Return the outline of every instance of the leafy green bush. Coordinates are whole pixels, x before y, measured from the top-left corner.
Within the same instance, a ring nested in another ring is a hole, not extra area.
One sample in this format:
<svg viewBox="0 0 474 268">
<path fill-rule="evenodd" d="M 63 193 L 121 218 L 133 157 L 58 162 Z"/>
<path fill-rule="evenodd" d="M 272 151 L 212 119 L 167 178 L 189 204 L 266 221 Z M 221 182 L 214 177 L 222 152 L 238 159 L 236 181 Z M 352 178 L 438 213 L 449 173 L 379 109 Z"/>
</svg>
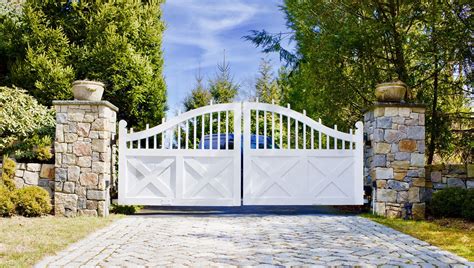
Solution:
<svg viewBox="0 0 474 268">
<path fill-rule="evenodd" d="M 53 110 L 39 104 L 33 97 L 29 95 L 23 90 L 18 88 L 0 87 L 0 153 L 5 154 L 9 154 L 18 160 L 22 159 L 37 160 L 46 160 L 52 157 L 50 150 L 55 129 L 55 116 Z"/>
<path fill-rule="evenodd" d="M 429 203 L 429 207 L 431 214 L 435 217 L 447 217 L 458 218 L 463 216 L 463 212 L 466 206 L 465 202 L 467 199 L 468 195 L 472 195 L 470 190 L 463 189 L 459 188 L 448 188 L 436 192 Z"/>
<path fill-rule="evenodd" d="M 463 218 L 470 220 L 474 220 L 474 189 L 468 189 L 466 195 L 466 197 L 463 204 L 462 214 Z"/>
<path fill-rule="evenodd" d="M 16 163 L 5 155 L 3 158 L 2 173 L 0 182 L 0 186 L 5 186 L 9 191 L 13 191 L 16 187 L 14 181 L 14 176 L 16 169 Z"/>
<path fill-rule="evenodd" d="M 16 190 L 13 194 L 13 199 L 15 206 L 16 212 L 20 215 L 28 217 L 39 216 L 47 214 L 51 211 L 50 198 L 48 192 L 40 187 L 36 186 L 29 186 Z"/>
<path fill-rule="evenodd" d="M 0 216 L 7 217 L 11 216 L 14 214 L 15 210 L 15 206 L 11 199 L 11 192 L 4 185 L 0 185 Z"/>
<path fill-rule="evenodd" d="M 112 204 L 111 207 L 111 212 L 116 214 L 120 214 L 131 215 L 136 213 L 142 209 L 143 207 L 144 206 L 130 205 L 124 205 Z"/>
</svg>

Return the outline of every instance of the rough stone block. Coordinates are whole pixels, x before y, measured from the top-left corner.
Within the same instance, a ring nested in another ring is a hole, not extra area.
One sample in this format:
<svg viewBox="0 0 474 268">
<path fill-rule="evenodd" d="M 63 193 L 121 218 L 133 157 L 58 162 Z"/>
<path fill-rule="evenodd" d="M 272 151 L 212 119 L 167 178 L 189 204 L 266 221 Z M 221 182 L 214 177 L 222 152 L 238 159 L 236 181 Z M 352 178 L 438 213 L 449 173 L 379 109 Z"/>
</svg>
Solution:
<svg viewBox="0 0 474 268">
<path fill-rule="evenodd" d="M 98 175 L 95 173 L 84 173 L 80 175 L 80 184 L 83 186 L 97 186 L 98 184 Z"/>
<path fill-rule="evenodd" d="M 409 189 L 409 185 L 408 183 L 395 180 L 388 180 L 388 181 L 387 185 L 389 189 L 393 189 L 398 191 L 403 190 L 407 190 Z"/>
<path fill-rule="evenodd" d="M 378 189 L 377 192 L 377 201 L 386 202 L 396 202 L 397 196 L 397 191 L 396 191 L 392 189 Z"/>
<path fill-rule="evenodd" d="M 398 107 L 385 107 L 384 117 L 385 116 L 398 116 L 398 111 L 399 113 Z"/>
<path fill-rule="evenodd" d="M 376 214 L 382 216 L 386 216 L 386 206 L 384 202 L 376 202 L 375 208 Z"/>
<path fill-rule="evenodd" d="M 90 143 L 85 142 L 81 141 L 78 141 L 73 144 L 73 151 L 76 156 L 90 156 L 92 153 L 92 147 Z"/>
<path fill-rule="evenodd" d="M 100 173 L 106 173 L 110 170 L 107 169 L 109 168 L 107 164 L 103 162 L 92 162 L 92 172 L 99 174 Z"/>
<path fill-rule="evenodd" d="M 438 183 L 442 181 L 442 175 L 440 171 L 434 171 L 430 173 L 432 174 L 431 175 L 430 177 L 432 182 L 437 183 Z"/>
<path fill-rule="evenodd" d="M 376 107 L 373 112 L 373 115 L 376 117 L 380 117 L 384 116 L 385 108 L 383 107 Z M 366 113 L 369 114 L 371 113 Z"/>
<path fill-rule="evenodd" d="M 399 152 L 395 153 L 395 160 L 402 161 L 410 161 L 411 155 L 410 153 L 406 152 Z"/>
<path fill-rule="evenodd" d="M 80 172 L 80 168 L 77 166 L 71 166 L 69 167 L 68 168 L 68 181 L 75 182 L 77 182 L 79 180 Z"/>
<path fill-rule="evenodd" d="M 43 164 L 41 168 L 40 175 L 41 178 L 50 179 L 50 180 L 54 179 L 55 175 L 55 168 L 53 164 Z"/>
<path fill-rule="evenodd" d="M 405 107 L 400 107 L 399 110 L 399 115 L 405 117 L 409 117 L 412 110 L 411 108 Z"/>
<path fill-rule="evenodd" d="M 378 189 L 382 189 L 386 187 L 387 181 L 385 180 L 376 180 L 376 184 Z"/>
<path fill-rule="evenodd" d="M 16 169 L 15 172 L 15 176 L 19 177 L 23 177 L 24 174 L 24 170 L 18 169 Z M 1 175 L 1 171 L 0 169 L 0 173 Z"/>
<path fill-rule="evenodd" d="M 23 177 L 25 184 L 32 185 L 38 185 L 39 176 L 38 172 L 25 171 L 23 175 Z"/>
<path fill-rule="evenodd" d="M 63 136 L 65 137 L 65 142 L 68 143 L 72 143 L 76 141 L 77 141 L 78 137 L 78 135 L 74 133 L 67 133 Z"/>
<path fill-rule="evenodd" d="M 63 186 L 63 192 L 68 193 L 74 193 L 75 183 L 73 182 L 67 181 L 69 182 L 65 182 Z"/>
<path fill-rule="evenodd" d="M 91 167 L 92 165 L 92 160 L 91 156 L 82 156 L 84 157 L 79 157 L 77 163 L 78 166 L 81 167 Z"/>
<path fill-rule="evenodd" d="M 92 200 L 106 200 L 106 193 L 105 191 L 95 190 L 87 190 L 87 199 Z"/>
<path fill-rule="evenodd" d="M 393 127 L 392 126 L 392 119 L 389 117 L 381 117 L 376 119 L 376 127 L 379 128 L 385 128 L 385 129 Z"/>
<path fill-rule="evenodd" d="M 68 217 L 75 216 L 76 217 L 78 196 L 74 194 L 59 193 L 57 192 L 56 191 L 54 200 L 55 208 L 55 214 L 58 215 L 63 215 Z"/>
<path fill-rule="evenodd" d="M 75 122 L 82 122 L 84 118 L 85 114 L 86 113 L 79 111 L 81 110 L 76 110 L 75 112 L 71 112 L 67 114 L 68 121 Z"/>
<path fill-rule="evenodd" d="M 65 182 L 67 179 L 67 168 L 56 168 L 55 171 L 55 181 L 61 182 Z"/>
<path fill-rule="evenodd" d="M 459 178 L 447 178 L 447 183 L 449 187 L 458 188 L 466 188 L 466 186 L 463 180 Z"/>
<path fill-rule="evenodd" d="M 56 113 L 56 123 L 61 124 L 66 124 L 68 121 L 67 113 Z"/>
<path fill-rule="evenodd" d="M 408 161 L 394 161 L 391 163 L 391 167 L 393 167 L 395 169 L 401 170 L 399 169 L 405 170 L 409 168 L 410 164 L 410 162 Z"/>
<path fill-rule="evenodd" d="M 107 151 L 108 141 L 103 139 L 93 139 L 92 142 L 92 150 L 95 152 L 105 152 Z"/>
<path fill-rule="evenodd" d="M 385 167 L 386 165 L 386 155 L 375 155 L 373 156 L 372 165 L 375 167 Z"/>
<path fill-rule="evenodd" d="M 86 203 L 86 208 L 89 209 L 93 210 L 97 210 L 98 205 L 97 207 L 97 205 L 98 201 L 91 200 L 87 200 Z"/>
<path fill-rule="evenodd" d="M 420 153 L 412 153 L 410 162 L 411 166 L 418 167 L 424 167 L 425 163 L 425 155 Z"/>
<path fill-rule="evenodd" d="M 18 177 L 14 177 L 14 181 L 16 188 L 23 188 L 25 184 L 24 180 L 22 179 L 24 178 Z"/>
<path fill-rule="evenodd" d="M 399 191 L 397 194 L 397 203 L 406 203 L 408 200 L 408 191 Z"/>
<path fill-rule="evenodd" d="M 416 150 L 417 146 L 417 145 L 416 141 L 412 140 L 401 140 L 399 143 L 399 150 L 402 152 L 414 152 Z"/>
<path fill-rule="evenodd" d="M 35 163 L 28 163 L 26 168 L 28 171 L 32 171 L 37 172 L 41 170 L 41 164 Z"/>
<path fill-rule="evenodd" d="M 391 148 L 390 144 L 386 143 L 385 143 L 377 142 L 379 143 L 375 143 L 374 148 L 374 154 L 385 154 L 389 153 Z"/>
<path fill-rule="evenodd" d="M 77 126 L 77 133 L 79 137 L 88 137 L 90 132 L 91 124 L 89 123 L 78 123 Z"/>
<path fill-rule="evenodd" d="M 413 178 L 411 184 L 412 186 L 421 187 L 425 187 L 426 183 L 426 182 L 425 178 Z"/>
<path fill-rule="evenodd" d="M 92 124 L 91 130 L 100 131 L 104 131 L 109 130 L 109 121 L 107 119 L 103 118 L 98 118 L 97 120 L 96 118 Z"/>
<path fill-rule="evenodd" d="M 72 154 L 63 154 L 63 158 L 62 160 L 63 164 L 69 165 L 73 165 L 76 164 L 76 156 Z"/>
<path fill-rule="evenodd" d="M 386 168 L 376 167 L 375 170 L 375 178 L 376 180 L 383 179 L 392 179 L 393 177 L 393 168 Z"/>
<path fill-rule="evenodd" d="M 403 181 L 407 175 L 407 173 L 405 172 L 394 172 L 394 179 L 399 181 Z"/>
<path fill-rule="evenodd" d="M 56 153 L 65 153 L 67 150 L 67 143 L 65 143 L 55 142 L 54 147 Z"/>
<path fill-rule="evenodd" d="M 412 203 L 420 202 L 420 188 L 416 187 L 410 187 L 408 190 L 408 201 Z"/>
<path fill-rule="evenodd" d="M 397 130 L 385 130 L 384 139 L 385 141 L 389 143 L 393 143 L 397 142 L 406 137 L 406 134 L 403 133 Z"/>
<path fill-rule="evenodd" d="M 407 135 L 408 139 L 423 140 L 425 139 L 425 127 L 423 126 L 412 126 L 408 127 Z"/>
</svg>

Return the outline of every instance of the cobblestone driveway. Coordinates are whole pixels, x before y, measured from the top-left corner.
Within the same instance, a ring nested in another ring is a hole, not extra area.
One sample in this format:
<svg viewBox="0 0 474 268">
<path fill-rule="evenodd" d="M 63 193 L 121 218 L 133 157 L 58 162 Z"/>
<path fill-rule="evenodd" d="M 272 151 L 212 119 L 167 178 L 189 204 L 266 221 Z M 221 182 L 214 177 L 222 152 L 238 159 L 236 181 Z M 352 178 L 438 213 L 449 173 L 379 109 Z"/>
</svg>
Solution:
<svg viewBox="0 0 474 268">
<path fill-rule="evenodd" d="M 44 259 L 37 266 L 113 266 L 212 266 L 281 265 L 285 266 L 304 265 L 352 265 L 375 266 L 382 265 L 412 267 L 425 267 L 474 266 L 464 259 L 406 235 L 359 217 L 348 216 L 303 215 L 295 216 L 207 216 L 203 217 L 189 216 L 130 217 L 120 220 L 62 251 L 58 255 Z"/>
</svg>

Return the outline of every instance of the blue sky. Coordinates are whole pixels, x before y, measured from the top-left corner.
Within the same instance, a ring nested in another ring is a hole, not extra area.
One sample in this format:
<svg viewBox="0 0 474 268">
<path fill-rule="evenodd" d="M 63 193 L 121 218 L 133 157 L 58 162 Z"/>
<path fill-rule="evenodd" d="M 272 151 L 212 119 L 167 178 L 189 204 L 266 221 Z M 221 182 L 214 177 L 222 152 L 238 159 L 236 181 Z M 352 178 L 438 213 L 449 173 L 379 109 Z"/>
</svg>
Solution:
<svg viewBox="0 0 474 268">
<path fill-rule="evenodd" d="M 182 107 L 182 101 L 195 84 L 195 78 L 200 65 L 202 74 L 206 81 L 216 73 L 216 64 L 222 61 L 224 48 L 226 52 L 226 60 L 229 64 L 234 77 L 234 81 L 240 84 L 244 92 L 248 91 L 257 74 L 260 59 L 264 57 L 271 58 L 275 74 L 281 64 L 277 54 L 264 54 L 250 42 L 244 40 L 242 36 L 249 34 L 249 30 L 260 30 L 264 29 L 270 32 L 282 32 L 286 31 L 284 15 L 280 10 L 281 0 L 167 0 L 163 7 L 164 18 L 167 28 L 164 34 L 163 45 L 165 61 L 164 68 L 165 79 L 167 84 L 169 113 L 173 114 Z"/>
</svg>

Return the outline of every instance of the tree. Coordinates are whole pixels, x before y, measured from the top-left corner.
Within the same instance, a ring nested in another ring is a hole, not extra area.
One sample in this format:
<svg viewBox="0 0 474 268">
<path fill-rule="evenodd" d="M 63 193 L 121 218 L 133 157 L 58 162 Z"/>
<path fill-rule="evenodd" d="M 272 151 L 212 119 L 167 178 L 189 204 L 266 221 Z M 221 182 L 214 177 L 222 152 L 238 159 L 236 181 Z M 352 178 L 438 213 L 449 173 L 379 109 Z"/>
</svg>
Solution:
<svg viewBox="0 0 474 268">
<path fill-rule="evenodd" d="M 194 87 L 188 96 L 186 96 L 186 97 L 183 104 L 185 108 L 185 111 L 189 111 L 194 109 L 208 105 L 209 105 L 212 98 L 212 96 L 209 90 L 204 87 L 202 80 L 203 82 L 203 77 L 201 76 L 200 71 L 199 71 L 195 78 L 196 79 L 196 83 L 195 88 Z"/>
<path fill-rule="evenodd" d="M 457 117 L 469 111 L 468 100 L 473 97 L 472 80 L 472 53 L 469 36 L 472 36 L 472 21 L 470 17 L 470 5 L 468 1 L 439 1 L 435 3 L 424 1 L 388 1 L 372 0 L 361 3 L 347 0 L 330 1 L 326 0 L 286 0 L 283 7 L 287 20 L 287 24 L 291 30 L 290 37 L 296 41 L 296 53 L 290 57 L 284 57 L 293 68 L 288 79 L 290 86 L 284 96 L 297 110 L 306 109 L 311 117 L 321 117 L 326 123 L 335 124 L 346 130 L 360 119 L 364 110 L 374 102 L 374 88 L 377 83 L 400 79 L 408 84 L 413 99 L 409 100 L 427 104 L 428 155 L 430 164 L 434 153 L 449 154 L 455 137 L 449 129 L 451 124 L 442 120 L 450 114 Z M 252 35 L 245 37 L 269 52 L 274 51 L 281 52 L 281 34 L 273 35 L 263 31 L 259 32 L 255 31 Z"/>
<path fill-rule="evenodd" d="M 260 65 L 259 72 L 259 76 L 257 79 L 255 86 L 256 91 L 256 95 L 261 102 L 270 103 L 274 102 L 278 104 L 281 98 L 281 94 L 279 86 L 277 82 L 273 77 L 271 61 L 262 58 Z"/>
<path fill-rule="evenodd" d="M 226 62 L 225 55 L 225 50 L 224 53 L 223 62 L 217 64 L 218 71 L 213 79 L 209 80 L 209 90 L 212 96 L 215 103 L 228 103 L 233 102 L 238 93 L 239 85 L 234 83 L 232 77 L 230 73 L 230 68 L 229 63 Z"/>
<path fill-rule="evenodd" d="M 161 19 L 161 0 L 139 1 L 127 0 L 121 1 L 39 1 L 27 0 L 19 12 L 8 11 L 0 13 L 0 85 L 14 85 L 24 88 L 43 105 L 50 105 L 53 99 L 70 99 L 72 95 L 70 91 L 71 82 L 77 79 L 89 79 L 100 80 L 106 84 L 104 99 L 108 100 L 120 108 L 119 118 L 127 120 L 130 126 L 142 129 L 147 122 L 151 124 L 160 122 L 166 108 L 166 89 L 162 71 L 163 59 L 161 44 L 164 25 Z"/>
</svg>

